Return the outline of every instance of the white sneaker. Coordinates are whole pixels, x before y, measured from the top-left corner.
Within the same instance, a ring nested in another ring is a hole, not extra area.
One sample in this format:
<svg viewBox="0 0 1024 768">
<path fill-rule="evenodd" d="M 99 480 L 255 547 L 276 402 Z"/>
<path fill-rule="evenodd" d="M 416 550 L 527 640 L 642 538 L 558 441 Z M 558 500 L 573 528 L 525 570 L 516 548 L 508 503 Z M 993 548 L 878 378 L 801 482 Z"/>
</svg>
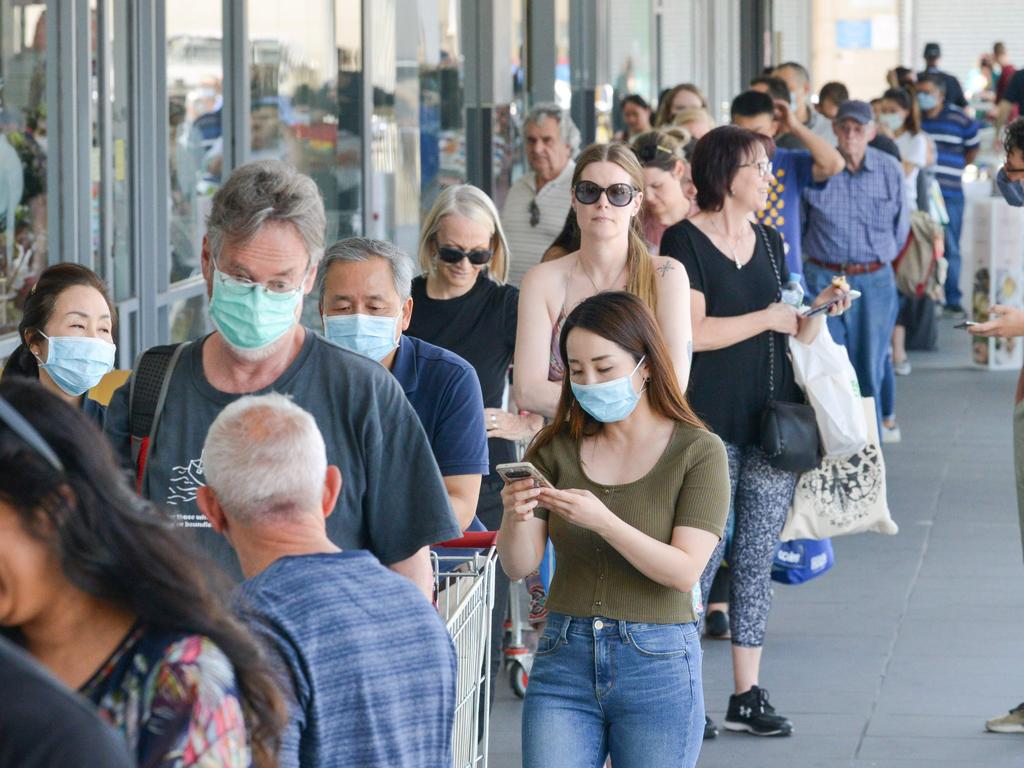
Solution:
<svg viewBox="0 0 1024 768">
<path fill-rule="evenodd" d="M 900 362 L 893 362 L 893 370 L 896 376 L 908 376 L 912 373 L 912 368 L 908 358 Z"/>
<path fill-rule="evenodd" d="M 894 422 L 889 426 L 883 422 L 882 429 L 881 442 L 884 444 L 888 444 L 899 443 L 901 440 L 901 431 L 899 425 Z"/>
</svg>

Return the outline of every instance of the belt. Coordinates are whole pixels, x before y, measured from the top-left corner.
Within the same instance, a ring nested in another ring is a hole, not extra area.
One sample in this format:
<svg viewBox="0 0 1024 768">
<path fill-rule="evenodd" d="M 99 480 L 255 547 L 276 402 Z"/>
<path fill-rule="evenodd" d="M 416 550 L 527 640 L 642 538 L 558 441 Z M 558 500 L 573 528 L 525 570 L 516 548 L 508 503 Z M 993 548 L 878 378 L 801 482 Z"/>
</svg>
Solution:
<svg viewBox="0 0 1024 768">
<path fill-rule="evenodd" d="M 888 265 L 886 262 L 876 262 L 864 264 L 860 263 L 840 264 L 827 263 L 814 258 L 808 258 L 807 261 L 815 265 L 837 273 L 848 275 L 856 275 L 872 273 L 877 271 Z"/>
</svg>

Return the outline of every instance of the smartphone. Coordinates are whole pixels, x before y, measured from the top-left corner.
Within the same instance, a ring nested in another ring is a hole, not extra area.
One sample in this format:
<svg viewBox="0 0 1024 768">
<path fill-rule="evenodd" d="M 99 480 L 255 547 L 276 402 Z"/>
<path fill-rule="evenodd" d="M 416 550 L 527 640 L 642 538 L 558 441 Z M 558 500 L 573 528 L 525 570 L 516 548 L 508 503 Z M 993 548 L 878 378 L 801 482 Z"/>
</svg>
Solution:
<svg viewBox="0 0 1024 768">
<path fill-rule="evenodd" d="M 954 329 L 968 329 L 973 326 L 979 324 L 975 321 L 963 320 L 954 325 Z"/>
<path fill-rule="evenodd" d="M 803 316 L 806 318 L 813 317 L 817 315 L 828 311 L 833 306 L 839 303 L 840 299 L 834 299 L 820 306 L 808 309 Z"/>
<path fill-rule="evenodd" d="M 516 462 L 497 465 L 495 470 L 506 483 L 512 483 L 532 478 L 538 486 L 552 488 L 554 486 L 529 462 Z"/>
</svg>

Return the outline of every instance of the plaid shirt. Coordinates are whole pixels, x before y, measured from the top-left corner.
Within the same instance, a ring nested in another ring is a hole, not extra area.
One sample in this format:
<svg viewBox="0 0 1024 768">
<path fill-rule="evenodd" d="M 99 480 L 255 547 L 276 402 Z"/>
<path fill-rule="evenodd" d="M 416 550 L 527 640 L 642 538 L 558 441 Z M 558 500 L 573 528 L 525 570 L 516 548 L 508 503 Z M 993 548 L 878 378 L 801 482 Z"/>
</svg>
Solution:
<svg viewBox="0 0 1024 768">
<path fill-rule="evenodd" d="M 905 243 L 909 232 L 909 205 L 906 199 L 902 168 L 896 160 L 869 146 L 860 169 L 854 174 L 848 169 L 825 181 L 804 190 L 802 205 L 803 249 L 805 257 L 832 264 L 866 264 L 893 261 Z"/>
</svg>

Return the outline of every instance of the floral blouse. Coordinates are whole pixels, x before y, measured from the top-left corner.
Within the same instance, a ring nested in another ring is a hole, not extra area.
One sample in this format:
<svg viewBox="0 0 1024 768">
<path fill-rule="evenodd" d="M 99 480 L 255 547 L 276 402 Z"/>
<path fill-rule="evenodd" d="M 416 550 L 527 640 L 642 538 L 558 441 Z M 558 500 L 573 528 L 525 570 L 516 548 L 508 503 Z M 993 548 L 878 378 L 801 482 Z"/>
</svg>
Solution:
<svg viewBox="0 0 1024 768">
<path fill-rule="evenodd" d="M 96 704 L 103 718 L 122 732 L 140 768 L 187 768 L 194 766 L 225 768 L 248 768 L 251 762 L 241 704 L 233 668 L 224 653 L 207 637 L 154 629 L 138 622 L 110 657 L 81 689 L 81 693 Z"/>
</svg>

